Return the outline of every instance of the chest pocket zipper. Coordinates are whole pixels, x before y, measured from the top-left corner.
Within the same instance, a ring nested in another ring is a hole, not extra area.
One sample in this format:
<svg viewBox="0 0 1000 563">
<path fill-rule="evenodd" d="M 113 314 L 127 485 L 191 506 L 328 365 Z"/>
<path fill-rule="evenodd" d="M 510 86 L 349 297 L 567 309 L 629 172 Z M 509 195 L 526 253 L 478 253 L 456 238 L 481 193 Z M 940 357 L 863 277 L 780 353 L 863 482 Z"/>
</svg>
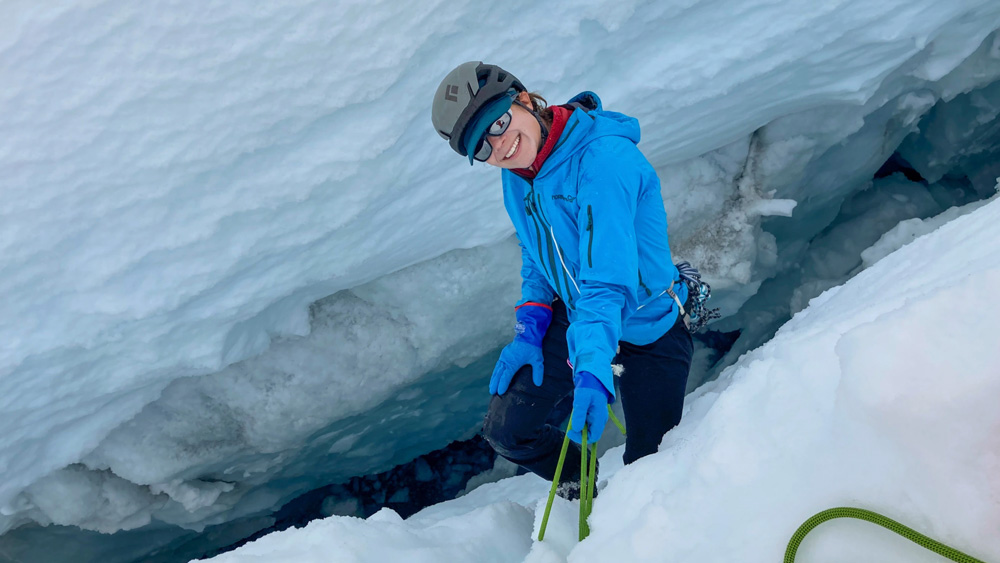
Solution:
<svg viewBox="0 0 1000 563">
<path fill-rule="evenodd" d="M 589 232 L 588 249 L 587 255 L 588 261 L 588 266 L 593 269 L 592 254 L 592 250 L 594 234 L 594 229 L 592 211 L 592 206 L 588 204 L 587 209 L 588 222 L 586 228 Z"/>
</svg>

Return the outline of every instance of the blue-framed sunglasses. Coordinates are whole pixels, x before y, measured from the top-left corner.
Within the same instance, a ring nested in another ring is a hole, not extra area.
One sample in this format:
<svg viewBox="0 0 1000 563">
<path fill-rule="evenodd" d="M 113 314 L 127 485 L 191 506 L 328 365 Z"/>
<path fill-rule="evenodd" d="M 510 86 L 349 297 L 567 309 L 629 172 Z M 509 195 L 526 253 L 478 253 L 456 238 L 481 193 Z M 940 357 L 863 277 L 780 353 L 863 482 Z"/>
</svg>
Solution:
<svg viewBox="0 0 1000 563">
<path fill-rule="evenodd" d="M 484 136 L 480 140 L 474 153 L 474 159 L 481 162 L 486 162 L 491 156 L 493 151 L 491 143 L 488 142 L 487 136 L 501 136 L 508 128 L 512 119 L 512 113 L 509 109 L 490 125 L 487 129 Z"/>
</svg>

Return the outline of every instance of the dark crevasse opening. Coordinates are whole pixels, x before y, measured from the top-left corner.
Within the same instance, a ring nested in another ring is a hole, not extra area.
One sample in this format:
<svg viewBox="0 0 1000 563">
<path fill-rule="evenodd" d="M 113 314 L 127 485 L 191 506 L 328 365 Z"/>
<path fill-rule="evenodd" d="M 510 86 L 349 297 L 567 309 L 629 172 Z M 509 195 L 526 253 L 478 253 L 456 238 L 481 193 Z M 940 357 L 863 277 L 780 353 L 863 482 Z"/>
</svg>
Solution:
<svg viewBox="0 0 1000 563">
<path fill-rule="evenodd" d="M 912 182 L 927 182 L 916 169 L 901 156 L 897 153 L 893 153 L 891 157 L 875 172 L 874 179 L 878 179 L 888 177 L 898 173 L 902 174 L 906 179 Z"/>
</svg>

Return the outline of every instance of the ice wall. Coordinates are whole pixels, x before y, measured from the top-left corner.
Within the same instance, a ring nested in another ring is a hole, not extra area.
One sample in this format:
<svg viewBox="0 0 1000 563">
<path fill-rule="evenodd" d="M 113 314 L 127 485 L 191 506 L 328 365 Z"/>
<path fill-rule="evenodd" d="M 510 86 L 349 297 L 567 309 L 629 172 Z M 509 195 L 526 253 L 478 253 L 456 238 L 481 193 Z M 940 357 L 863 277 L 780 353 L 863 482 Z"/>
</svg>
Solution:
<svg viewBox="0 0 1000 563">
<path fill-rule="evenodd" d="M 303 1 L 250 7 L 231 3 L 80 1 L 69 4 L 6 3 L 0 13 L 0 306 L 0 531 L 28 522 L 68 524 L 105 532 L 164 522 L 194 528 L 276 506 L 301 490 L 354 472 L 379 469 L 471 431 L 483 398 L 481 362 L 508 338 L 509 306 L 517 296 L 517 262 L 494 171 L 464 166 L 429 129 L 429 96 L 446 70 L 471 58 L 497 62 L 555 102 L 588 88 L 599 92 L 608 108 L 635 114 L 644 126 L 642 148 L 661 174 L 676 254 L 701 265 L 735 326 L 752 322 L 752 314 L 734 315 L 771 276 L 799 260 L 808 241 L 832 223 L 844 201 L 863 188 L 896 148 L 929 179 L 957 168 L 981 186 L 996 152 L 996 81 L 1000 76 L 1000 5 L 987 1 L 829 2 L 820 7 L 792 2 L 582 2 L 556 11 L 549 5 Z M 934 141 L 905 137 L 940 130 Z"/>
</svg>

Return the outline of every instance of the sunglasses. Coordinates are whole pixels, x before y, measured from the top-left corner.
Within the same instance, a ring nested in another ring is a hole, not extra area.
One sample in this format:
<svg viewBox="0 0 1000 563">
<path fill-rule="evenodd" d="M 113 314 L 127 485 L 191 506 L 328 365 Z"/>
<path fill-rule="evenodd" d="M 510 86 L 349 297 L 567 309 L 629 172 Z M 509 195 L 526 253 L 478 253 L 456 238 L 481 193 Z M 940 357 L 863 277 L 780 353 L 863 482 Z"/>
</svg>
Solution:
<svg viewBox="0 0 1000 563">
<path fill-rule="evenodd" d="M 479 143 L 474 154 L 474 159 L 481 162 L 485 162 L 489 159 L 493 152 L 492 145 L 487 141 L 486 136 L 500 136 L 506 131 L 510 124 L 512 119 L 512 115 L 510 109 L 502 115 L 502 116 L 492 123 Z"/>
</svg>

